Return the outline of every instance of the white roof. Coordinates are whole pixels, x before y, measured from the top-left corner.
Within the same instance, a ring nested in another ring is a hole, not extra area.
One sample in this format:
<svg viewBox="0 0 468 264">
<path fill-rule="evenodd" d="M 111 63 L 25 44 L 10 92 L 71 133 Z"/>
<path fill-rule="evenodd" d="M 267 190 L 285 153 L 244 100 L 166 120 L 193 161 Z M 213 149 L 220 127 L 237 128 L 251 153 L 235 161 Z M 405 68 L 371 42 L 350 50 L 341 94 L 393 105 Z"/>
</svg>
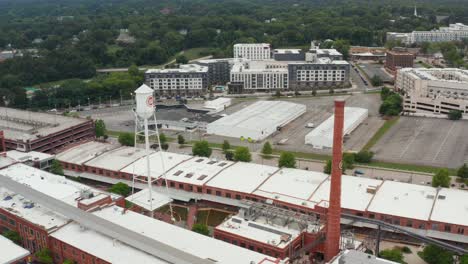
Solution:
<svg viewBox="0 0 468 264">
<path fill-rule="evenodd" d="M 367 188 L 376 189 L 383 181 L 372 179 L 366 178 L 362 178 L 351 176 L 343 175 L 342 178 L 341 207 L 347 209 L 357 210 L 361 211 L 365 211 L 370 202 L 373 198 L 374 194 L 367 192 Z M 313 195 L 310 200 L 317 203 L 321 206 L 327 208 L 328 206 L 330 190 L 330 177 L 323 182 Z"/>
<path fill-rule="evenodd" d="M 331 148 L 333 144 L 334 118 L 334 114 L 330 117 L 313 130 L 305 136 L 305 143 L 312 145 L 316 148 Z M 367 118 L 368 114 L 368 110 L 363 108 L 351 107 L 345 107 L 344 114 L 344 125 L 343 129 L 344 135 L 350 134 L 359 124 Z"/>
<path fill-rule="evenodd" d="M 145 150 L 140 148 L 128 147 L 124 146 L 119 148 L 106 152 L 99 156 L 90 160 L 90 161 L 86 162 L 85 165 L 98 168 L 109 170 L 119 171 L 120 170 L 141 158 L 145 156 Z"/>
<path fill-rule="evenodd" d="M 22 259 L 27 256 L 31 254 L 30 253 L 29 251 L 17 245 L 10 240 L 0 235 L 0 248 L 2 249 L 2 253 L 0 255 L 0 263 L 5 264 L 12 263 Z"/>
<path fill-rule="evenodd" d="M 91 141 L 76 146 L 66 150 L 56 155 L 56 159 L 60 161 L 77 164 L 81 165 L 102 154 L 110 150 L 117 148 L 119 146 L 110 144 Z"/>
<path fill-rule="evenodd" d="M 41 161 L 50 159 L 54 158 L 54 155 L 52 155 L 45 153 L 34 151 L 26 152 L 22 152 L 15 150 L 11 150 L 6 152 L 7 157 L 19 162 L 32 161 Z"/>
<path fill-rule="evenodd" d="M 207 125 L 207 132 L 210 134 L 238 138 L 242 137 L 246 138 L 250 137 L 254 140 L 261 140 L 267 137 L 276 131 L 278 127 L 284 126 L 306 112 L 306 106 L 304 105 L 281 101 L 259 101 L 235 113 L 217 120 Z"/>
<path fill-rule="evenodd" d="M 233 45 L 235 46 L 233 47 L 270 47 L 270 44 L 266 43 L 238 43 Z"/>
<path fill-rule="evenodd" d="M 10 108 L 0 107 L 0 125 L 4 131 L 5 138 L 17 140 L 35 140 L 42 136 L 46 136 L 83 123 L 88 121 L 86 119 L 69 117 L 53 114 L 35 112 Z M 16 119 L 22 122 L 13 121 L 11 121 Z M 4 118 L 8 115 L 8 121 Z"/>
<path fill-rule="evenodd" d="M 166 175 L 167 179 L 169 180 L 186 183 L 194 185 L 203 185 L 213 177 L 219 173 L 233 164 L 233 162 L 229 161 L 222 160 L 212 159 L 201 157 L 194 157 L 189 160 L 182 163 L 169 171 Z"/>
<path fill-rule="evenodd" d="M 277 225 L 270 223 L 266 224 L 264 219 L 260 218 L 255 221 L 245 221 L 242 217 L 234 216 L 225 221 L 216 227 L 216 229 L 242 237 L 263 243 L 268 244 L 273 247 L 283 249 L 289 245 L 293 240 L 299 236 L 300 231 L 287 226 Z M 282 241 L 281 238 L 283 234 L 285 235 L 289 235 L 290 239 L 287 241 Z"/>
<path fill-rule="evenodd" d="M 301 51 L 301 49 L 274 49 L 274 53 L 281 54 L 299 54 Z"/>
<path fill-rule="evenodd" d="M 152 203 L 153 204 L 150 204 L 149 193 L 149 189 L 145 189 L 127 197 L 126 196 L 126 200 L 138 206 L 150 211 L 155 210 L 173 201 L 171 198 L 164 194 L 159 192 L 153 191 L 151 191 Z"/>
<path fill-rule="evenodd" d="M 215 109 L 219 107 L 229 106 L 231 103 L 232 99 L 231 98 L 227 98 L 221 97 L 214 100 L 208 101 L 207 100 L 204 104 L 204 108 L 215 108 Z"/>
<path fill-rule="evenodd" d="M 161 242 L 165 244 L 179 249 L 204 259 L 210 259 L 217 263 L 224 264 L 255 263 L 259 263 L 266 258 L 271 259 L 262 254 L 206 236 L 152 218 L 130 211 L 123 212 L 125 209 L 115 206 L 94 212 L 95 215 L 131 230 Z"/>
<path fill-rule="evenodd" d="M 199 65 L 197 64 L 187 64 L 183 65 L 179 65 L 181 66 L 178 68 L 157 69 L 149 69 L 145 72 L 147 73 L 204 73 L 208 72 L 208 67 Z"/>
<path fill-rule="evenodd" d="M 368 211 L 378 213 L 397 216 L 422 220 L 428 220 L 434 203 L 437 191 L 436 189 L 432 187 L 391 181 L 385 181 L 380 187 L 374 198 L 368 208 Z M 445 216 L 445 221 L 450 220 Z"/>
<path fill-rule="evenodd" d="M 235 164 L 224 170 L 211 180 L 206 183 L 206 186 L 217 188 L 233 190 L 234 191 L 246 193 L 251 193 L 274 173 L 279 168 L 270 166 L 250 163 L 239 162 Z"/>
<path fill-rule="evenodd" d="M 467 191 L 443 188 L 439 190 L 438 195 L 433 208 L 430 220 L 440 222 L 456 224 L 457 225 L 468 226 L 468 206 L 466 201 L 468 196 Z"/>
<path fill-rule="evenodd" d="M 314 208 L 315 203 L 308 201 L 313 193 L 328 176 L 326 174 L 318 172 L 295 169 L 284 168 L 274 174 L 255 191 L 254 194 L 272 199 L 302 206 Z"/>
<path fill-rule="evenodd" d="M 17 161 L 9 157 L 6 157 L 0 156 L 0 168 L 3 168 L 11 165 L 17 162 Z"/>
<path fill-rule="evenodd" d="M 161 151 L 152 153 L 149 157 L 150 161 L 150 175 L 154 178 L 161 177 L 165 170 L 168 171 L 180 163 L 193 157 L 192 156 L 181 154 L 166 152 L 159 152 Z M 127 173 L 142 176 L 148 176 L 146 164 L 146 156 L 141 158 L 129 165 L 122 169 L 121 171 Z M 164 161 L 164 168 L 163 167 L 162 160 Z"/>
<path fill-rule="evenodd" d="M 51 234 L 51 236 L 85 252 L 112 264 L 126 264 L 130 263 L 153 264 L 164 264 L 168 263 L 144 252 L 127 245 L 121 242 L 92 230 L 81 227 L 78 223 L 73 222 L 61 228 L 57 231 Z"/>
</svg>

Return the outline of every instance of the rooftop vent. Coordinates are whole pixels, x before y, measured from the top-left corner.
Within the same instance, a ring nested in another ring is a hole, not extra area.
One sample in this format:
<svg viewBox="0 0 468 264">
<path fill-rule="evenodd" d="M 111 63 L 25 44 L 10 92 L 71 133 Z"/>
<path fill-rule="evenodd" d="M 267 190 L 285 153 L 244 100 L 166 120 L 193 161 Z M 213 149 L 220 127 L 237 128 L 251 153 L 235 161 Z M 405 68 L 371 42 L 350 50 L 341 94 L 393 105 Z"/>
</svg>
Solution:
<svg viewBox="0 0 468 264">
<path fill-rule="evenodd" d="M 447 197 L 443 195 L 439 195 L 438 198 L 440 200 L 445 200 L 446 198 Z"/>
<path fill-rule="evenodd" d="M 435 198 L 435 196 L 430 194 L 426 195 L 427 200 L 428 199 L 432 199 L 431 200 Z"/>
</svg>

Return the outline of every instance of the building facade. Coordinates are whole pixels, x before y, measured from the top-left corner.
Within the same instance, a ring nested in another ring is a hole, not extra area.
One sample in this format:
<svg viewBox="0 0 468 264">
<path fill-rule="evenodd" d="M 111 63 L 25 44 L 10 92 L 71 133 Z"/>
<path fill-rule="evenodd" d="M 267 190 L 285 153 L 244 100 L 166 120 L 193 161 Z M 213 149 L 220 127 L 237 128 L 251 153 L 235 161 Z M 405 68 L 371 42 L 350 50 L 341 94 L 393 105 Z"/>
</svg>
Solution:
<svg viewBox="0 0 468 264">
<path fill-rule="evenodd" d="M 234 58 L 242 58 L 252 60 L 263 60 L 270 59 L 271 57 L 271 51 L 270 44 L 264 43 L 238 43 L 240 44 L 235 44 L 233 48 L 234 48 L 233 53 L 234 51 Z"/>
<path fill-rule="evenodd" d="M 436 68 L 428 69 L 405 68 L 398 70 L 395 86 L 396 90 L 404 94 L 404 111 L 410 113 L 423 113 L 446 114 L 451 110 L 458 110 L 465 114 L 468 113 L 468 70 L 444 68 L 446 69 L 440 69 Z"/>
<path fill-rule="evenodd" d="M 414 54 L 405 51 L 393 50 L 391 51 L 387 51 L 386 55 L 385 68 L 391 72 L 395 72 L 397 69 L 402 68 L 412 68 L 414 64 L 414 58 L 415 58 Z"/>
<path fill-rule="evenodd" d="M 450 24 L 449 27 L 441 27 L 437 30 L 425 31 L 414 31 L 410 33 L 405 33 L 387 32 L 387 40 L 398 40 L 405 44 L 409 44 L 427 42 L 439 42 L 456 41 L 460 41 L 465 38 L 468 38 L 468 26 L 461 23 L 454 24 Z"/>
<path fill-rule="evenodd" d="M 350 65 L 345 61 L 333 61 L 325 59 L 315 63 L 307 62 L 296 62 L 288 64 L 289 84 L 289 89 L 297 91 L 307 91 L 321 89 L 336 88 L 340 88 L 349 86 L 349 78 Z"/>
<path fill-rule="evenodd" d="M 231 65 L 230 64 L 231 59 L 214 59 L 210 60 L 202 60 L 194 62 L 192 63 L 207 67 L 208 69 L 208 84 L 209 86 L 214 85 L 223 85 L 229 82 Z"/>
<path fill-rule="evenodd" d="M 186 65 L 181 65 L 180 68 L 170 69 L 151 69 L 145 72 L 145 83 L 154 90 L 155 96 L 159 97 L 160 96 L 200 96 L 207 92 L 209 78 L 208 77 L 208 67 L 195 64 L 188 64 Z"/>
<path fill-rule="evenodd" d="M 282 63 L 270 60 L 267 61 L 255 61 L 241 62 L 234 64 L 230 74 L 230 81 L 233 83 L 241 83 L 243 93 L 264 92 L 270 92 L 288 90 L 288 76 L 287 63 Z"/>
</svg>

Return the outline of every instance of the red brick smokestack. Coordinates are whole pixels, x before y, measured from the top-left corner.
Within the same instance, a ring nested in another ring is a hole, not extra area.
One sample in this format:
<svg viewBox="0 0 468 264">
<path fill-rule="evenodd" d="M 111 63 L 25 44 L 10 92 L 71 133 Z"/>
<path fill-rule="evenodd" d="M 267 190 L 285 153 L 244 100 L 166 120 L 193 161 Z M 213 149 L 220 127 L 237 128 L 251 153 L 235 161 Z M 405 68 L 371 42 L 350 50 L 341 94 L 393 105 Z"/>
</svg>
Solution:
<svg viewBox="0 0 468 264">
<path fill-rule="evenodd" d="M 335 113 L 334 124 L 333 147 L 332 170 L 331 177 L 329 205 L 327 215 L 327 231 L 325 249 L 325 261 L 329 261 L 339 253 L 340 235 L 341 234 L 340 227 L 341 203 L 341 198 L 342 156 L 343 135 L 344 117 L 344 107 L 345 103 L 344 100 L 335 100 Z"/>
</svg>

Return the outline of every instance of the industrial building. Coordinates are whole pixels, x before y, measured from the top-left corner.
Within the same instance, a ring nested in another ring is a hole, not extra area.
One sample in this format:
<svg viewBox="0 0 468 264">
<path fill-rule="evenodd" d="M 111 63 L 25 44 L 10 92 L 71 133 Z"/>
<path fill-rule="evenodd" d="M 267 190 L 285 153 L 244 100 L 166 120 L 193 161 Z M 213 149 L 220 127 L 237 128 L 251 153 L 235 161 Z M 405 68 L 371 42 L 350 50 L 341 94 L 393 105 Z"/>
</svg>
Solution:
<svg viewBox="0 0 468 264">
<path fill-rule="evenodd" d="M 0 263 L 5 264 L 13 264 L 20 263 L 20 261 L 24 260 L 30 255 L 29 251 L 15 244 L 15 243 L 8 239 L 0 235 L 0 249 L 2 249 L 2 251 L 0 255 Z M 2 220 L 1 218 L 0 221 Z"/>
<path fill-rule="evenodd" d="M 209 81 L 208 74 L 209 69 L 208 67 L 195 64 L 185 64 L 187 65 L 182 65 L 178 68 L 158 69 L 150 69 L 145 72 L 145 83 L 154 90 L 154 94 L 158 97 L 163 96 L 173 97 L 178 96 L 200 96 L 205 94 L 207 90 Z"/>
<path fill-rule="evenodd" d="M 395 73 L 397 69 L 406 68 L 411 68 L 415 65 L 414 64 L 415 55 L 411 53 L 404 50 L 395 49 L 386 52 L 385 68 L 390 72 Z"/>
<path fill-rule="evenodd" d="M 398 40 L 405 44 L 410 44 L 428 42 L 437 42 L 460 41 L 464 39 L 464 38 L 468 38 L 468 26 L 461 23 L 457 23 L 453 24 L 449 24 L 449 27 L 441 27 L 437 30 L 425 31 L 414 31 L 409 33 L 405 33 L 387 32 L 387 40 Z"/>
<path fill-rule="evenodd" d="M 270 59 L 271 57 L 271 51 L 270 44 L 264 43 L 237 43 L 239 44 L 234 44 L 233 49 L 234 58 L 242 58 L 250 60 L 263 60 Z"/>
<path fill-rule="evenodd" d="M 125 209 L 122 197 L 94 189 L 61 176 L 55 175 L 21 164 L 15 164 L 0 171 L 0 198 L 0 228 L 17 231 L 22 239 L 24 247 L 34 253 L 43 248 L 49 248 L 56 264 L 68 259 L 80 264 L 91 263 L 109 264 L 146 263 L 164 264 L 175 263 L 209 263 L 214 262 L 230 264 L 247 263 L 283 263 L 274 258 L 220 241 Z M 23 189 L 21 194 L 9 189 Z M 2 252 L 0 258 L 9 257 Z M 39 203 L 32 197 L 38 197 Z M 21 255 L 26 255 L 25 250 Z"/>
<path fill-rule="evenodd" d="M 334 114 L 326 120 L 305 136 L 305 143 L 313 146 L 313 148 L 322 149 L 326 148 L 330 149 L 333 145 L 333 135 Z M 363 108 L 351 107 L 346 107 L 344 117 L 344 136 L 351 134 L 363 121 L 367 119 L 368 115 L 368 110 Z"/>
<path fill-rule="evenodd" d="M 256 141 L 263 140 L 281 128 L 305 113 L 306 109 L 304 105 L 281 101 L 259 101 L 237 112 L 219 119 L 207 125 L 207 133 L 223 136 L 237 138 L 249 138 Z"/>
<path fill-rule="evenodd" d="M 230 98 L 225 98 L 221 97 L 210 101 L 206 101 L 204 104 L 203 109 L 205 109 L 209 111 L 211 113 L 216 113 L 220 112 L 224 110 L 231 105 L 232 101 L 232 99 Z"/>
<path fill-rule="evenodd" d="M 68 117 L 60 115 L 34 112 L 10 108 L 0 107 L 0 129 L 4 132 L 5 145 L 7 150 L 16 150 L 24 152 L 35 151 L 49 153 L 53 153 L 58 149 L 63 147 L 71 143 L 85 140 L 94 139 L 95 135 L 93 121 L 88 119 Z"/>
<path fill-rule="evenodd" d="M 408 113 L 446 114 L 452 110 L 458 110 L 465 114 L 468 113 L 468 71 L 460 69 L 450 68 L 439 69 L 439 68 L 424 69 L 416 68 L 405 68 L 398 70 L 395 85 L 396 90 L 404 94 L 403 105 L 403 110 Z"/>
</svg>

